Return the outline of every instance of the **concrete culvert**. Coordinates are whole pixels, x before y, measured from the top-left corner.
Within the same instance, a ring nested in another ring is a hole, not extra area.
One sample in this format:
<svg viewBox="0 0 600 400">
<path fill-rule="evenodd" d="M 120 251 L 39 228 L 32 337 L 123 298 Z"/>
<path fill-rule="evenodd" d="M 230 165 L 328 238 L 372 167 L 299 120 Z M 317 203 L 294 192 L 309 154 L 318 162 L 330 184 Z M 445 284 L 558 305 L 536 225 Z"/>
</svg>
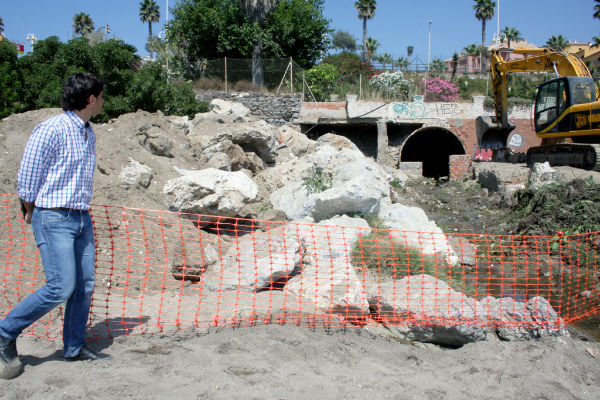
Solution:
<svg viewBox="0 0 600 400">
<path fill-rule="evenodd" d="M 450 171 L 449 160 L 449 156 L 455 154 L 466 154 L 464 146 L 458 138 L 452 132 L 447 129 L 439 127 L 424 127 L 413 132 L 405 141 L 402 147 L 400 158 L 400 162 L 422 162 L 423 168 L 423 177 L 438 179 L 441 177 L 449 176 Z"/>
</svg>

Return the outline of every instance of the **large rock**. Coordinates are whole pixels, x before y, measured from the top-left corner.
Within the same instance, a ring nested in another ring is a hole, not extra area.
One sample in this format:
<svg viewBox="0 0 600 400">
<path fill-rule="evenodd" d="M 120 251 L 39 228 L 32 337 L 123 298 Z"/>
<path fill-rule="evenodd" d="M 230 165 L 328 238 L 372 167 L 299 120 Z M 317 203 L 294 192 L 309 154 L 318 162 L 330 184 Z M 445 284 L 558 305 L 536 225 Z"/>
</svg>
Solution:
<svg viewBox="0 0 600 400">
<path fill-rule="evenodd" d="M 550 166 L 548 162 L 542 163 L 535 163 L 530 171 L 529 178 L 529 184 L 530 188 L 534 189 L 538 189 L 543 186 L 558 182 L 558 172 Z"/>
<path fill-rule="evenodd" d="M 293 237 L 288 237 L 279 232 L 256 232 L 252 235 L 239 237 L 236 241 L 235 245 L 230 247 L 228 251 L 211 272 L 211 274 L 219 277 L 221 288 L 225 290 L 251 290 L 258 291 L 263 290 L 280 289 L 294 276 L 301 272 L 306 252 L 303 241 Z"/>
<path fill-rule="evenodd" d="M 277 139 L 281 146 L 287 146 L 296 157 L 300 157 L 315 149 L 315 141 L 310 139 L 304 134 L 300 132 L 296 129 L 286 124 L 285 126 L 281 127 L 277 133 Z"/>
<path fill-rule="evenodd" d="M 223 153 L 228 157 L 230 164 L 228 169 L 222 168 L 217 168 L 220 169 L 234 171 L 238 171 L 244 169 L 249 169 L 250 163 L 245 152 L 240 146 L 227 139 L 223 139 L 217 143 L 210 146 L 204 149 L 200 158 L 200 162 L 209 163 L 210 158 L 211 160 L 215 153 Z"/>
<path fill-rule="evenodd" d="M 284 186 L 271 193 L 270 200 L 274 208 L 284 212 L 291 219 L 298 219 L 308 217 L 318 220 L 326 219 L 338 215 L 351 212 L 360 213 L 365 216 L 376 215 L 380 210 L 380 205 L 383 199 L 389 199 L 390 188 L 388 181 L 389 176 L 380 166 L 357 151 L 344 147 L 338 151 L 329 145 L 325 144 L 318 147 L 316 151 L 303 156 L 299 161 L 291 160 L 284 164 L 299 163 L 302 167 L 292 180 L 288 178 Z"/>
<path fill-rule="evenodd" d="M 380 211 L 378 215 L 387 227 L 391 229 L 390 234 L 395 241 L 404 246 L 419 249 L 421 253 L 432 255 L 442 255 L 446 262 L 454 266 L 459 260 L 442 230 L 434 222 L 429 220 L 427 216 L 423 210 L 417 207 L 412 207 L 396 203 L 394 204 L 385 204 Z"/>
<path fill-rule="evenodd" d="M 171 152 L 173 147 L 172 141 L 168 137 L 168 136 L 160 127 L 144 125 L 138 129 L 138 141 L 140 145 L 154 155 L 172 158 L 173 156 Z"/>
<path fill-rule="evenodd" d="M 460 346 L 470 342 L 486 340 L 487 330 L 485 324 L 478 320 L 476 312 L 476 301 L 461 293 L 454 290 L 446 283 L 431 276 L 423 274 L 410 276 L 399 280 L 381 283 L 374 288 L 370 289 L 368 295 L 369 303 L 376 319 L 392 331 L 394 335 L 408 341 L 426 342 L 449 346 Z"/>
<path fill-rule="evenodd" d="M 247 152 L 254 152 L 263 160 L 267 163 L 273 163 L 277 156 L 277 150 L 279 146 L 277 141 L 276 134 L 270 126 L 263 124 L 260 121 L 255 124 L 254 129 L 246 130 L 242 132 L 236 132 L 231 135 L 231 141 L 240 146 Z"/>
<path fill-rule="evenodd" d="M 498 336 L 502 339 L 511 341 L 537 339 L 549 336 L 569 336 L 564 321 L 553 308 L 546 299 L 538 296 L 529 299 L 527 302 L 519 301 L 509 297 L 506 297 L 498 299 L 490 296 L 481 300 L 478 305 L 478 312 L 480 319 L 489 321 L 489 325 L 495 328 Z"/>
<path fill-rule="evenodd" d="M 174 196 L 168 200 L 167 204 L 171 210 L 189 213 L 224 216 L 229 217 L 236 216 L 245 204 L 256 201 L 258 196 L 258 187 L 243 171 L 231 172 L 211 168 L 199 171 L 189 171 L 183 176 L 168 181 L 164 187 L 162 192 Z"/>
<path fill-rule="evenodd" d="M 301 274 L 291 279 L 284 289 L 287 292 L 297 294 L 314 304 L 315 310 L 319 310 L 324 312 L 341 314 L 347 320 L 352 323 L 362 324 L 369 314 L 369 307 L 362 283 L 358 277 L 354 268 L 349 261 L 339 258 L 335 258 L 328 261 L 320 261 L 311 257 L 309 262 L 302 267 Z M 310 307 L 306 307 L 306 311 L 310 311 Z"/>
<path fill-rule="evenodd" d="M 142 164 L 131 158 L 129 158 L 130 164 L 122 169 L 120 175 L 120 180 L 122 185 L 127 186 L 138 186 L 143 188 L 147 188 L 150 184 L 153 177 L 153 173 L 151 168 Z"/>
<path fill-rule="evenodd" d="M 294 223 L 286 224 L 284 228 L 286 238 L 303 242 L 305 254 L 301 273 L 295 277 L 286 285 L 285 290 L 299 295 L 313 302 L 315 307 L 321 311 L 340 314 L 351 323 L 362 323 L 369 314 L 369 306 L 364 291 L 363 285 L 356 273 L 355 269 L 351 263 L 353 246 L 362 235 L 368 235 L 371 230 L 365 220 L 360 218 L 354 218 L 344 215 L 335 217 L 317 224 Z"/>
</svg>

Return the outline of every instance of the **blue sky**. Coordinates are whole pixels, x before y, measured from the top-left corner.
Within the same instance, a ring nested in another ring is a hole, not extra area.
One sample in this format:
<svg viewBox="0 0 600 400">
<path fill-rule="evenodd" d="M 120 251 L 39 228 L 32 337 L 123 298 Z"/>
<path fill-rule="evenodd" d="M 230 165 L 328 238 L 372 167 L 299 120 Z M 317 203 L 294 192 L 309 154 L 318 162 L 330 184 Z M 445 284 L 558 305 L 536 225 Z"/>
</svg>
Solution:
<svg viewBox="0 0 600 400">
<path fill-rule="evenodd" d="M 378 0 L 375 17 L 368 22 L 368 35 L 378 40 L 381 45 L 378 51 L 390 53 L 395 58 L 406 55 L 406 47 L 413 44 L 415 56 L 426 63 L 428 53 L 429 21 L 431 21 L 431 57 L 449 58 L 454 51 L 459 51 L 467 45 L 481 42 L 481 23 L 474 17 L 473 0 Z M 56 34 L 63 42 L 72 38 L 72 17 L 79 12 L 89 13 L 97 28 L 109 24 L 111 28 L 111 34 L 135 46 L 141 56 L 147 55 L 144 48 L 149 28 L 139 20 L 139 0 L 0 0 L 0 16 L 4 22 L 6 38 L 21 43 L 29 50 L 29 43 L 25 39 L 31 32 L 40 40 Z M 515 26 L 528 41 L 541 46 L 553 35 L 561 34 L 571 41 L 584 42 L 591 41 L 593 36 L 600 36 L 600 21 L 592 17 L 594 2 L 590 0 L 500 0 L 500 30 L 506 25 Z M 331 29 L 348 31 L 360 41 L 362 37 L 362 22 L 358 19 L 353 0 L 325 0 L 324 14 L 331 21 Z M 153 25 L 153 30 L 156 34 L 164 27 L 166 2 L 172 8 L 177 0 L 156 0 L 161 9 L 161 21 Z M 497 28 L 497 20 L 495 16 L 487 25 L 486 43 L 489 44 Z"/>
</svg>

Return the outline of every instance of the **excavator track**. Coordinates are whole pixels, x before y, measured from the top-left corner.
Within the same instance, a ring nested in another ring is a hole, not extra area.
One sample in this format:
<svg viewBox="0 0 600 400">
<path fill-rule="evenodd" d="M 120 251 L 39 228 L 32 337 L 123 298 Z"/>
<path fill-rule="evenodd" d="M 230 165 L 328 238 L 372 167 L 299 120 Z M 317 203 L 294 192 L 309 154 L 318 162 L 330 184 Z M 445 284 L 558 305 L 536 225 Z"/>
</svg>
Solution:
<svg viewBox="0 0 600 400">
<path fill-rule="evenodd" d="M 589 170 L 600 171 L 600 144 L 565 143 L 560 144 L 544 145 L 530 148 L 527 153 L 527 162 L 528 166 L 538 163 L 548 162 L 552 166 L 569 166 Z"/>
</svg>

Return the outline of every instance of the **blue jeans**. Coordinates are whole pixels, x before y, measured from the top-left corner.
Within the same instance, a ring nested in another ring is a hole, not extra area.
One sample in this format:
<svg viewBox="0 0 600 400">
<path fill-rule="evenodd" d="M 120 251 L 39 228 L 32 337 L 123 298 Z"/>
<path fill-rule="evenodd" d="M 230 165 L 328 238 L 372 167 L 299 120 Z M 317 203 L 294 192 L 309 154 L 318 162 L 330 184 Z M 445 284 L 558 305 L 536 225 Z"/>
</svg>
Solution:
<svg viewBox="0 0 600 400">
<path fill-rule="evenodd" d="M 33 212 L 31 223 L 36 242 L 39 249 L 46 277 L 46 285 L 37 290 L 22 301 L 0 323 L 0 335 L 13 340 L 25 329 L 55 307 L 67 300 L 64 312 L 63 341 L 65 358 L 76 356 L 85 342 L 84 338 L 95 280 L 95 247 L 93 227 L 89 212 L 81 211 L 47 209 L 35 207 Z"/>
</svg>

